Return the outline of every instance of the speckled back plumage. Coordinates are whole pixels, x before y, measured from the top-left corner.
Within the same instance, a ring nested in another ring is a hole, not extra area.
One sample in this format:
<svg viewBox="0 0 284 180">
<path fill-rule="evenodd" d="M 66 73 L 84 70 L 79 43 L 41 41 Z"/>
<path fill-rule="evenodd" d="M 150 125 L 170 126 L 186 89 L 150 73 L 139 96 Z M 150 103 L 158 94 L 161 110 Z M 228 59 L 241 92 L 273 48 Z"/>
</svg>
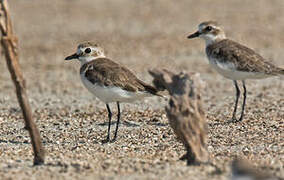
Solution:
<svg viewBox="0 0 284 180">
<path fill-rule="evenodd" d="M 157 93 L 157 89 L 152 86 L 147 84 L 140 80 L 128 69 L 123 66 L 116 63 L 106 58 L 99 58 L 83 65 L 80 70 L 80 74 L 84 74 L 85 72 L 85 76 L 91 83 L 95 84 L 96 83 L 100 85 L 107 86 L 115 86 L 119 87 L 124 90 L 132 92 L 143 91 L 148 92 L 154 95 L 158 95 Z"/>
<path fill-rule="evenodd" d="M 206 50 L 207 56 L 208 56 L 212 58 L 218 59 L 219 62 L 224 63 L 233 63 L 236 68 L 236 70 L 240 71 L 251 72 L 256 72 L 263 73 L 269 75 L 277 75 L 283 73 L 284 71 L 283 69 L 279 68 L 267 61 L 261 56 L 257 53 L 251 49 L 236 42 L 228 39 L 225 39 L 207 46 Z"/>
</svg>

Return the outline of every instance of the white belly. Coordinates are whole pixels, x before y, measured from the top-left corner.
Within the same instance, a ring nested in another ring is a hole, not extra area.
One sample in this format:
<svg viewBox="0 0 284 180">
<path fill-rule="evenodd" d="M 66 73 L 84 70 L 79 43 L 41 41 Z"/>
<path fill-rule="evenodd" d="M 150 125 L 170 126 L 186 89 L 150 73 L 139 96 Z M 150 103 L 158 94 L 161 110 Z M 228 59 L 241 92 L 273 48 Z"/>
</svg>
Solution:
<svg viewBox="0 0 284 180">
<path fill-rule="evenodd" d="M 94 84 L 87 80 L 83 74 L 81 74 L 81 79 L 85 87 L 94 95 L 102 101 L 106 103 L 115 102 L 132 102 L 134 101 L 144 99 L 142 98 L 152 96 L 150 93 L 144 92 L 130 92 L 122 89 L 118 87 L 110 86 L 101 86 L 97 84 Z"/>
<path fill-rule="evenodd" d="M 236 70 L 236 68 L 233 63 L 221 63 L 214 59 L 209 59 L 209 62 L 212 67 L 219 73 L 225 77 L 229 79 L 236 80 L 254 79 L 259 79 L 269 77 L 269 75 L 262 73 L 248 72 L 240 71 Z"/>
</svg>

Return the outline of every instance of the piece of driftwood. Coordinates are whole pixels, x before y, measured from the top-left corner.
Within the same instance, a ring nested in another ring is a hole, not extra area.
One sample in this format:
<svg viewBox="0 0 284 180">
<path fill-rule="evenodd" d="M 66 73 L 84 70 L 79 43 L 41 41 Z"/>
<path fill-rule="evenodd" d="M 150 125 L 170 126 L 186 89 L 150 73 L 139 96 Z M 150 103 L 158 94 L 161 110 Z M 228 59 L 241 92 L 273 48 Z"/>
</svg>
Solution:
<svg viewBox="0 0 284 180">
<path fill-rule="evenodd" d="M 207 149 L 207 127 L 205 114 L 202 108 L 201 95 L 201 90 L 204 86 L 204 82 L 200 78 L 198 73 L 185 73 L 175 74 L 167 70 L 159 70 L 155 69 L 148 72 L 154 77 L 153 84 L 160 90 L 166 90 L 170 93 L 170 98 L 168 106 L 166 106 L 166 111 L 169 122 L 175 133 L 184 145 L 187 152 L 184 156 L 181 157 L 182 160 L 187 160 L 188 165 L 192 164 L 207 163 L 209 157 Z"/>
<path fill-rule="evenodd" d="M 0 0 L 0 27 L 2 35 L 1 40 L 2 47 L 10 74 L 16 88 L 16 93 L 19 104 L 22 110 L 26 128 L 29 132 L 34 153 L 34 165 L 39 165 L 44 163 L 44 149 L 41 142 L 39 130 L 38 130 L 36 125 L 33 120 L 31 108 L 28 99 L 26 92 L 25 81 L 19 65 L 18 58 L 18 44 L 17 37 L 13 33 L 11 20 L 9 12 L 7 0 Z"/>
</svg>

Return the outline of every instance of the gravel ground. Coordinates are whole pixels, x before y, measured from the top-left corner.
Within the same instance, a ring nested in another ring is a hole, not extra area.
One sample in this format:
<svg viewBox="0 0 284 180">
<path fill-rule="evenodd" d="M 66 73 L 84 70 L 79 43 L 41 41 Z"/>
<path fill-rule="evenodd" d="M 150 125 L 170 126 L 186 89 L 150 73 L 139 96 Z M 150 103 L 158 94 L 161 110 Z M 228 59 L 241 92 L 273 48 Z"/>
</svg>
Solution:
<svg viewBox="0 0 284 180">
<path fill-rule="evenodd" d="M 9 0 L 15 31 L 20 39 L 20 61 L 27 83 L 29 97 L 34 113 L 34 118 L 40 130 L 46 152 L 46 166 L 32 167 L 33 157 L 29 136 L 25 130 L 21 112 L 18 106 L 14 92 L 14 88 L 2 56 L 0 80 L 0 179 L 214 179 L 228 179 L 231 173 L 230 164 L 235 156 L 247 158 L 254 166 L 275 176 L 284 178 L 284 136 L 283 132 L 284 108 L 284 81 L 278 78 L 247 81 L 248 96 L 245 118 L 243 122 L 235 124 L 226 124 L 232 113 L 235 93 L 232 82 L 215 73 L 208 65 L 204 51 L 204 43 L 200 40 L 187 40 L 186 36 L 195 30 L 201 21 L 210 19 L 219 20 L 224 26 L 228 36 L 251 47 L 275 64 L 284 66 L 283 56 L 284 38 L 284 0 L 268 1 L 264 0 L 254 1 L 245 0 L 239 1 L 182 0 L 178 2 L 167 0 L 150 1 L 112 0 L 102 1 L 86 0 L 78 1 L 72 0 L 27 1 Z M 101 144 L 107 133 L 107 114 L 104 104 L 93 97 L 81 84 L 78 73 L 79 62 L 64 62 L 64 57 L 74 52 L 78 42 L 95 40 L 104 46 L 109 57 L 133 70 L 137 76 L 147 82 L 152 82 L 147 70 L 154 68 L 167 68 L 177 72 L 182 71 L 198 71 L 206 84 L 203 94 L 204 108 L 207 113 L 209 132 L 208 147 L 212 161 L 222 169 L 222 173 L 215 173 L 214 168 L 206 165 L 187 167 L 186 163 L 178 160 L 185 152 L 182 144 L 177 141 L 168 123 L 164 110 L 165 100 L 158 98 L 150 98 L 134 104 L 123 104 L 122 122 L 116 143 Z"/>
</svg>

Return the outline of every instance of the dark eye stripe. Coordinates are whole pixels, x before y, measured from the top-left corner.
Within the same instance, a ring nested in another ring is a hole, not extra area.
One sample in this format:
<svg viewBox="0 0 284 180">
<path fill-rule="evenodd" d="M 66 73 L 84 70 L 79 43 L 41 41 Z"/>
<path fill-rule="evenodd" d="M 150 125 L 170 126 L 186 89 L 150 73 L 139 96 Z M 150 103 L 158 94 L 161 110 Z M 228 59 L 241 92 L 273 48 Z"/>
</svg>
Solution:
<svg viewBox="0 0 284 180">
<path fill-rule="evenodd" d="M 208 26 L 204 29 L 207 31 L 211 31 L 213 28 L 210 26 Z"/>
<path fill-rule="evenodd" d="M 85 51 L 85 53 L 90 53 L 91 51 L 91 49 L 90 48 L 86 48 Z"/>
</svg>

